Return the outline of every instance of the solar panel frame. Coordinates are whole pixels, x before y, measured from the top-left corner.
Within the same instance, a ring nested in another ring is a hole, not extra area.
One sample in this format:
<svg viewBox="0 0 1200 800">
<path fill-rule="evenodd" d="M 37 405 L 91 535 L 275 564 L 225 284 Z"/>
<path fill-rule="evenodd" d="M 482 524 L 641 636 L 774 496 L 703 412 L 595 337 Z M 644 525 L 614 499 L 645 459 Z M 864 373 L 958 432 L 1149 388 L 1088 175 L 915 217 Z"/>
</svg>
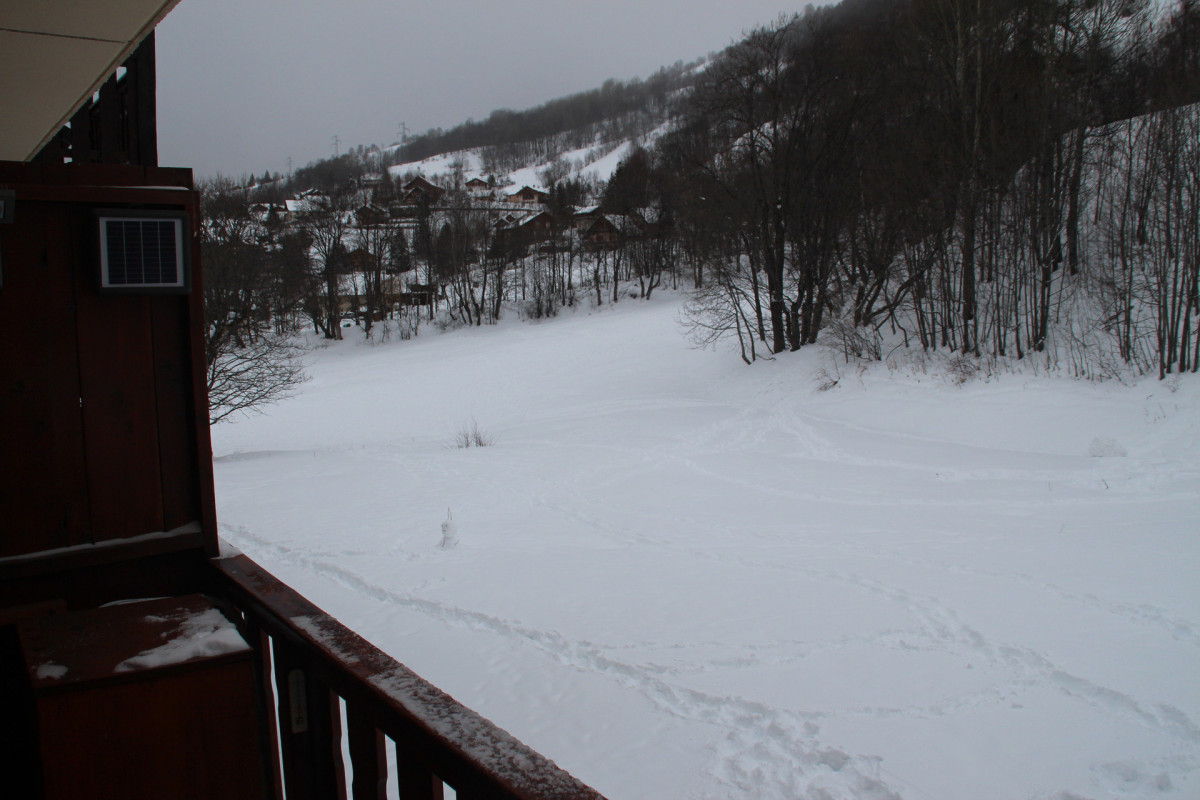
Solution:
<svg viewBox="0 0 1200 800">
<path fill-rule="evenodd" d="M 190 239 L 190 216 L 183 210 L 108 209 L 96 209 L 96 289 L 103 294 L 188 294 L 191 288 Z"/>
</svg>

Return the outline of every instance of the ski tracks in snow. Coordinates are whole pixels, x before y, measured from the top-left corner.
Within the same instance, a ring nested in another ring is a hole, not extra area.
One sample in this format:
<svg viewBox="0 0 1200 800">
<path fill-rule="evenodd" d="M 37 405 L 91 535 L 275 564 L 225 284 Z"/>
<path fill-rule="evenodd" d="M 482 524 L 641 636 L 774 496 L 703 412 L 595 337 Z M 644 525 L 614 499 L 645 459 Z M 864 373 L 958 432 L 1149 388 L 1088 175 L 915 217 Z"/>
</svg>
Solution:
<svg viewBox="0 0 1200 800">
<path fill-rule="evenodd" d="M 919 707 L 852 707 L 820 711 L 782 708 L 736 696 L 717 695 L 682 685 L 690 671 L 618 658 L 619 651 L 663 646 L 649 642 L 613 647 L 565 637 L 556 631 L 539 629 L 516 621 L 390 589 L 367 580 L 325 555 L 274 543 L 243 528 L 221 527 L 234 546 L 266 550 L 273 559 L 319 575 L 355 594 L 409 610 L 448 625 L 499 636 L 521 647 L 532 647 L 567 668 L 600 675 L 641 694 L 663 713 L 713 726 L 723 733 L 714 748 L 710 777 L 716 786 L 705 797 L 791 797 L 835 800 L 898 800 L 902 795 L 887 782 L 889 777 L 877 757 L 850 754 L 822 739 L 820 724 L 827 717 L 939 717 L 980 707 L 1007 704 L 1034 687 L 1048 687 L 1111 716 L 1154 731 L 1191 748 L 1200 742 L 1200 728 L 1184 711 L 1169 705 L 1147 702 L 1064 669 L 1034 649 L 989 639 L 946 603 L 861 574 L 799 567 L 742 556 L 731 557 L 741 566 L 758 570 L 788 570 L 799 578 L 851 586 L 908 610 L 918 621 L 918 630 L 885 631 L 864 640 L 867 644 L 951 653 L 963 660 L 1000 669 L 1003 681 Z M 758 648 L 775 649 L 775 663 L 797 662 L 820 650 L 845 646 L 845 642 L 783 642 L 754 645 L 755 655 L 740 661 L 741 665 L 770 663 L 757 656 Z M 1160 615 L 1119 607 L 1113 612 L 1157 627 L 1163 623 Z M 701 671 L 740 665 L 736 659 L 706 662 Z M 1145 775 L 1149 766 L 1130 763 L 1118 773 Z M 1113 765 L 1096 765 L 1097 775 L 1107 776 Z"/>
<path fill-rule="evenodd" d="M 812 797 L 824 800 L 900 800 L 900 796 L 879 779 L 879 759 L 852 755 L 821 743 L 814 716 L 775 708 L 738 697 L 719 696 L 676 685 L 653 668 L 613 658 L 603 647 L 587 641 L 572 641 L 555 631 L 538 630 L 518 622 L 384 588 L 331 561 L 257 536 L 246 528 L 221 525 L 224 537 L 237 548 L 265 550 L 275 561 L 315 573 L 356 594 L 415 611 L 446 624 L 501 636 L 523 646 L 531 646 L 568 668 L 600 674 L 642 694 L 660 710 L 676 717 L 711 724 L 726 734 L 716 749 L 717 763 L 710 776 L 722 788 L 706 797 Z"/>
</svg>

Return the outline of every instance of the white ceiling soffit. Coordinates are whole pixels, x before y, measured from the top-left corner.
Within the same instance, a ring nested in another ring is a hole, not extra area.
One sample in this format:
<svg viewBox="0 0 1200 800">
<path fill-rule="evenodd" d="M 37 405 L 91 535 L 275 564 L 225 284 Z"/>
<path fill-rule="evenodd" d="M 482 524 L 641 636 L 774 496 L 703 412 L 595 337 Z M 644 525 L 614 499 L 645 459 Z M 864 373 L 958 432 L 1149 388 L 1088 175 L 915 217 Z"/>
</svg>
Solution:
<svg viewBox="0 0 1200 800">
<path fill-rule="evenodd" d="M 180 0 L 0 0 L 0 160 L 31 160 Z"/>
</svg>

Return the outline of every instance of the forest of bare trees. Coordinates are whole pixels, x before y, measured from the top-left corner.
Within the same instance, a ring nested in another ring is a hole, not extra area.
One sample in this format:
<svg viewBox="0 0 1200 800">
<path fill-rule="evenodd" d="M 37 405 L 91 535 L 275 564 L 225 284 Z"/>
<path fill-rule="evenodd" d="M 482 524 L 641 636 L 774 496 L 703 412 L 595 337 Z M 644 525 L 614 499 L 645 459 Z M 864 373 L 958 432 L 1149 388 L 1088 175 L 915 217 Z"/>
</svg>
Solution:
<svg viewBox="0 0 1200 800">
<path fill-rule="evenodd" d="M 1153 4 L 1112 0 L 916 0 L 844 4 L 755 30 L 711 65 L 688 102 L 678 131 L 662 143 L 655 157 L 676 179 L 677 232 L 705 264 L 702 284 L 689 316 L 701 340 L 733 335 L 747 360 L 813 343 L 824 330 L 857 357 L 880 358 L 883 339 L 978 357 L 1036 357 L 1084 376 L 1101 377 L 1127 368 L 1158 373 L 1197 369 L 1197 286 L 1200 159 L 1197 152 L 1200 6 L 1186 0 L 1155 16 Z"/>
</svg>

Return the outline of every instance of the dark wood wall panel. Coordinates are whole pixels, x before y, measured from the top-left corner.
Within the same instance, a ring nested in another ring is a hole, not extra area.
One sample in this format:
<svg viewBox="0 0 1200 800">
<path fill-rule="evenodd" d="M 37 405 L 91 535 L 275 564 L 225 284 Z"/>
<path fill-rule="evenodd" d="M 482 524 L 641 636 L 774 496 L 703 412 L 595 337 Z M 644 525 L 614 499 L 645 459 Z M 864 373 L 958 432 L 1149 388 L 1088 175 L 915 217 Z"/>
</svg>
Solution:
<svg viewBox="0 0 1200 800">
<path fill-rule="evenodd" d="M 187 344 L 189 335 L 187 297 L 168 296 L 157 299 L 151 307 L 151 315 L 155 371 L 156 405 L 164 529 L 171 530 L 201 517 L 200 499 L 196 489 L 200 484 L 196 440 L 191 426 L 182 423 L 196 418 L 191 392 L 191 361 Z"/>
<path fill-rule="evenodd" d="M 0 293 L 0 320 L 6 345 L 0 349 L 0 495 L 0 557 L 75 545 L 88 541 L 88 511 L 77 361 L 73 278 L 62 257 L 65 234 L 62 217 L 45 203 L 25 203 L 18 205 L 19 224 L 0 226 L 0 250 L 4 283 Z"/>
<path fill-rule="evenodd" d="M 0 560 L 83 544 L 119 541 L 200 522 L 199 538 L 189 546 L 216 553 L 216 528 L 203 359 L 203 306 L 197 242 L 192 242 L 195 287 L 189 296 L 100 294 L 95 287 L 95 208 L 186 209 L 197 232 L 197 199 L 187 170 L 112 165 L 16 164 L 0 161 L 0 187 L 16 192 L 16 223 L 0 227 L 4 278 L 0 306 L 5 338 L 0 341 Z"/>
<path fill-rule="evenodd" d="M 135 295 L 97 295 L 85 270 L 77 270 L 77 314 L 80 380 L 93 540 L 98 541 L 125 538 L 163 530 L 162 485 L 159 464 L 159 423 L 157 411 L 151 297 Z M 88 218 L 78 220 L 86 227 Z M 88 240 L 75 239 L 82 246 Z"/>
</svg>

